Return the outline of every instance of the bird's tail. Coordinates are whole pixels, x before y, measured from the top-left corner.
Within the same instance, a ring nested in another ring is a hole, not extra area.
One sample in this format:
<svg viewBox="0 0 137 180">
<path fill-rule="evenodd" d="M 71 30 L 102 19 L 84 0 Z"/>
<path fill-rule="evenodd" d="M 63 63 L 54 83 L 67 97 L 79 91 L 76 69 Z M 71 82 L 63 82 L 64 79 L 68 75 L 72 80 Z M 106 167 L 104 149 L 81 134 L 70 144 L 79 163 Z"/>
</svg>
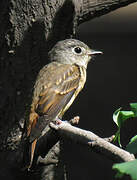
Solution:
<svg viewBox="0 0 137 180">
<path fill-rule="evenodd" d="M 29 170 L 30 170 L 32 165 L 34 154 L 35 149 L 37 140 L 36 138 L 31 144 L 29 141 L 29 139 L 26 139 L 24 142 L 23 156 L 22 167 L 22 171 Z"/>
</svg>

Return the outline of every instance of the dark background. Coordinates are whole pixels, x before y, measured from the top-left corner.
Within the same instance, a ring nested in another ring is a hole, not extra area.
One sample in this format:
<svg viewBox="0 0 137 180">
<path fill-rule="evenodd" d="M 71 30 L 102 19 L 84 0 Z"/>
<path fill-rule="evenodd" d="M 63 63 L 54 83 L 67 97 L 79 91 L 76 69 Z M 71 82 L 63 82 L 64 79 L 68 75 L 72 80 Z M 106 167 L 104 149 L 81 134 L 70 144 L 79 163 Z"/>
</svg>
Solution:
<svg viewBox="0 0 137 180">
<path fill-rule="evenodd" d="M 78 38 L 86 43 L 94 49 L 101 50 L 105 53 L 97 58 L 88 65 L 87 81 L 84 89 L 66 114 L 66 119 L 77 115 L 81 116 L 79 127 L 85 129 L 90 130 L 98 135 L 102 137 L 108 137 L 115 133 L 117 128 L 112 119 L 113 112 L 120 107 L 126 110 L 129 110 L 129 103 L 133 102 L 137 102 L 137 32 L 137 15 L 136 11 L 137 7 L 137 3 L 120 9 L 104 16 L 85 23 L 79 27 L 78 34 Z M 92 153 L 84 147 L 73 145 L 68 142 L 66 146 L 67 150 L 66 149 L 67 155 L 66 160 L 68 163 L 68 167 L 71 173 L 70 178 L 72 180 L 77 179 L 81 180 L 102 179 L 108 180 L 114 179 L 115 172 L 111 170 L 114 162 L 96 153 Z M 122 142 L 123 146 L 127 143 L 132 136 L 136 134 L 137 119 L 127 121 L 122 129 Z"/>
</svg>

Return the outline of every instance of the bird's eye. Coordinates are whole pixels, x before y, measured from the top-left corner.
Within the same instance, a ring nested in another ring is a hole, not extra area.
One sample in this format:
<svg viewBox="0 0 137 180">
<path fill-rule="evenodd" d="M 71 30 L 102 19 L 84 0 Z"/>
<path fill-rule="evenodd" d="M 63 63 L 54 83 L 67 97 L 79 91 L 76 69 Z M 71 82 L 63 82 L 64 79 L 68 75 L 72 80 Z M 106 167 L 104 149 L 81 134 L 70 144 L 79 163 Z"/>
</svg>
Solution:
<svg viewBox="0 0 137 180">
<path fill-rule="evenodd" d="M 74 49 L 75 53 L 80 54 L 81 54 L 82 50 L 80 47 L 75 47 Z"/>
</svg>

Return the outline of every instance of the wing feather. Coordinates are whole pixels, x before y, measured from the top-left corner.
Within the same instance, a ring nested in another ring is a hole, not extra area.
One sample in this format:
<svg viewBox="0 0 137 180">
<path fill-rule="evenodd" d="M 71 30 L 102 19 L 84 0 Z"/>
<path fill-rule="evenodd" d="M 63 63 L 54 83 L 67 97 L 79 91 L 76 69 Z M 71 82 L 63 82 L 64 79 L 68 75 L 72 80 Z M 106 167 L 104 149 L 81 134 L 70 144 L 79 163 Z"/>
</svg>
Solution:
<svg viewBox="0 0 137 180">
<path fill-rule="evenodd" d="M 31 128 L 30 137 L 31 141 L 33 141 L 40 136 L 41 133 L 47 124 L 56 117 L 59 113 L 68 103 L 72 97 L 79 84 L 80 78 L 80 73 L 79 68 L 75 65 L 65 65 L 57 63 L 54 62 L 43 68 L 39 75 L 37 80 L 35 86 L 34 96 L 32 106 L 32 113 L 37 113 L 39 117 L 37 121 L 33 127 Z M 40 117 L 42 117 L 43 115 L 44 119 Z"/>
<path fill-rule="evenodd" d="M 47 114 L 49 109 L 52 105 L 52 109 L 54 106 L 54 104 L 58 104 L 61 99 L 66 99 L 65 96 L 66 95 L 77 88 L 79 84 L 80 76 L 79 70 L 77 66 L 67 65 L 60 64 L 60 67 L 59 65 L 53 69 L 52 67 L 52 72 L 47 66 L 46 73 L 48 78 L 45 77 L 45 81 L 43 84 L 42 90 L 39 94 L 38 100 L 37 103 L 37 108 L 34 110 L 39 114 Z M 38 89 L 37 87 L 34 88 Z"/>
</svg>

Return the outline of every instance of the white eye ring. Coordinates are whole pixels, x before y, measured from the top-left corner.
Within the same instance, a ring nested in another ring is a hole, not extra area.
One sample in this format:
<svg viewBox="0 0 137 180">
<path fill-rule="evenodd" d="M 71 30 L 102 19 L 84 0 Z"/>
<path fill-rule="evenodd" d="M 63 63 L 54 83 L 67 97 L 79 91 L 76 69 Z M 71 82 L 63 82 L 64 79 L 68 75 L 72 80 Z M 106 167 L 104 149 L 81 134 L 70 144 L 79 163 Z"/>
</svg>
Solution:
<svg viewBox="0 0 137 180">
<path fill-rule="evenodd" d="M 83 48 L 82 48 L 78 46 L 77 46 L 73 48 L 73 52 L 78 55 L 82 54 Z"/>
</svg>

